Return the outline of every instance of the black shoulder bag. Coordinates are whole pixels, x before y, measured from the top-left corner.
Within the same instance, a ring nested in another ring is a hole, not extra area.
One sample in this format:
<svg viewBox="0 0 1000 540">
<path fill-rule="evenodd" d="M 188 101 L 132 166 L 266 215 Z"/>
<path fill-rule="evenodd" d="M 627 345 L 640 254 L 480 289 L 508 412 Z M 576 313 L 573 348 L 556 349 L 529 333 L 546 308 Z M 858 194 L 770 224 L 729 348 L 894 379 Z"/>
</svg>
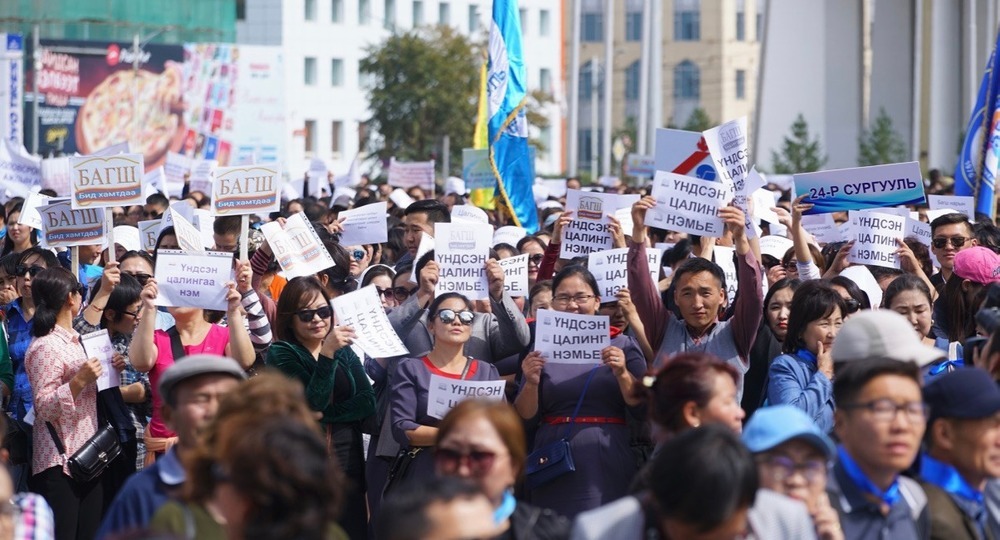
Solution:
<svg viewBox="0 0 1000 540">
<path fill-rule="evenodd" d="M 121 454 L 121 447 L 117 433 L 110 425 L 106 424 L 97 429 L 96 433 L 75 452 L 68 460 L 68 464 L 72 478 L 79 482 L 86 483 L 100 476 L 112 461 Z M 60 454 L 65 455 L 66 449 L 51 422 L 46 422 L 46 426 Z"/>
</svg>

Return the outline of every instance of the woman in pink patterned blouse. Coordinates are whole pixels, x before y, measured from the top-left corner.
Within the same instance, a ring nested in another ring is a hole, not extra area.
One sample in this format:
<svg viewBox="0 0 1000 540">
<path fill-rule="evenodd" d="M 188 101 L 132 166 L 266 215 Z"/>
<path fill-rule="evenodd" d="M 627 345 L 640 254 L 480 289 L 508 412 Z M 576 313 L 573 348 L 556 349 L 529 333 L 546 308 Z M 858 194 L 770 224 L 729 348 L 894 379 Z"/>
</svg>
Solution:
<svg viewBox="0 0 1000 540">
<path fill-rule="evenodd" d="M 72 323 L 82 304 L 82 286 L 69 271 L 57 267 L 41 271 L 32 281 L 32 293 L 36 306 L 32 333 L 35 338 L 27 350 L 25 363 L 34 398 L 33 453 L 31 488 L 44 497 L 53 509 L 57 539 L 92 538 L 97 530 L 102 512 L 103 496 L 100 479 L 80 482 L 71 478 L 66 461 L 97 431 L 97 380 L 102 371 L 101 363 L 95 358 L 88 359 Z M 60 453 L 46 424 L 51 424 L 65 448 L 65 453 Z"/>
</svg>

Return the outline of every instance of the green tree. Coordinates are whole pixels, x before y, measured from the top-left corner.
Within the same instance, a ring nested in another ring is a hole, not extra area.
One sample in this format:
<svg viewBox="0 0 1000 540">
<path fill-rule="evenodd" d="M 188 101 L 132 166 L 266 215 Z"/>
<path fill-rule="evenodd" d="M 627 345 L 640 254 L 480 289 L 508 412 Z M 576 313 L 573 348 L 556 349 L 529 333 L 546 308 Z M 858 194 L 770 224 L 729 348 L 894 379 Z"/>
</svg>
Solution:
<svg viewBox="0 0 1000 540">
<path fill-rule="evenodd" d="M 444 135 L 449 135 L 452 173 L 461 172 L 461 148 L 470 146 L 476 117 L 480 66 L 483 56 L 478 45 L 451 28 L 444 25 L 417 29 L 391 36 L 381 43 L 369 47 L 360 63 L 360 72 L 369 78 L 367 98 L 371 115 L 366 124 L 375 133 L 369 140 L 369 151 L 385 163 L 393 156 L 400 160 L 426 160 L 439 153 Z"/>
<path fill-rule="evenodd" d="M 908 154 L 903 141 L 899 134 L 894 130 L 892 120 L 887 113 L 884 108 L 880 108 L 879 113 L 875 120 L 874 127 L 870 130 L 866 130 L 859 138 L 859 149 L 858 162 L 859 166 L 867 166 L 901 162 L 906 160 Z"/>
<path fill-rule="evenodd" d="M 772 171 L 776 174 L 791 174 L 816 171 L 822 168 L 827 161 L 827 157 L 823 154 L 819 138 L 812 139 L 809 134 L 808 125 L 801 112 L 791 126 L 791 137 L 785 136 L 780 153 L 772 150 Z"/>
<path fill-rule="evenodd" d="M 701 132 L 710 129 L 716 125 L 708 115 L 706 111 L 700 107 L 697 107 L 692 113 L 685 124 L 681 129 L 689 131 Z"/>
</svg>

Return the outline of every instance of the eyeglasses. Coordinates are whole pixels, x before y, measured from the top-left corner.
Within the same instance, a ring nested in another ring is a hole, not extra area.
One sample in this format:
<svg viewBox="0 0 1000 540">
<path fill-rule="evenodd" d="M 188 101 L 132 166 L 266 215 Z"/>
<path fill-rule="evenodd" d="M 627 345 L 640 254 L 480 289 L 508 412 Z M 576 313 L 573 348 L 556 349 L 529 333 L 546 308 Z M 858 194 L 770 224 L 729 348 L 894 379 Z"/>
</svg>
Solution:
<svg viewBox="0 0 1000 540">
<path fill-rule="evenodd" d="M 366 255 L 366 251 L 359 249 L 357 249 L 352 251 L 352 257 L 353 257 L 355 261 L 359 261 L 363 260 Z"/>
<path fill-rule="evenodd" d="M 468 310 L 456 311 L 449 309 L 443 309 L 439 311 L 435 315 L 443 324 L 451 324 L 457 318 L 462 325 L 468 326 L 472 324 L 474 317 L 474 313 Z"/>
<path fill-rule="evenodd" d="M 841 405 L 840 408 L 845 410 L 856 409 L 866 409 L 871 415 L 873 419 L 879 422 L 886 423 L 893 421 L 898 413 L 901 411 L 905 412 L 908 420 L 913 424 L 921 423 L 925 422 L 928 412 L 928 407 L 924 402 L 920 401 L 907 402 L 902 404 L 898 404 L 888 398 L 884 398 L 862 403 L 848 404 Z"/>
<path fill-rule="evenodd" d="M 933 239 L 932 242 L 933 247 L 939 249 L 945 248 L 949 241 L 954 249 L 958 249 L 964 246 L 971 238 L 960 236 L 955 236 L 953 237 L 938 237 Z"/>
<path fill-rule="evenodd" d="M 763 464 L 767 465 L 770 470 L 770 474 L 774 481 L 778 482 L 782 482 L 793 476 L 796 472 L 800 472 L 806 481 L 811 484 L 817 480 L 827 475 L 828 470 L 828 466 L 827 462 L 820 460 L 809 460 L 804 462 L 798 463 L 786 456 L 778 455 L 766 455 L 761 457 L 757 460 Z"/>
<path fill-rule="evenodd" d="M 332 315 L 332 308 L 329 306 L 323 306 L 316 309 L 308 309 L 295 312 L 295 314 L 301 322 L 306 323 L 312 321 L 317 314 L 320 319 L 329 319 Z"/>
<path fill-rule="evenodd" d="M 435 462 L 438 468 L 442 471 L 450 474 L 456 472 L 464 462 L 470 471 L 474 476 L 482 476 L 490 471 L 497 457 L 496 453 L 485 451 L 471 451 L 467 453 L 463 453 L 456 450 L 444 448 L 438 448 L 435 452 Z"/>
<path fill-rule="evenodd" d="M 792 260 L 782 265 L 785 270 L 788 271 L 797 271 L 797 261 Z"/>
<path fill-rule="evenodd" d="M 125 272 L 134 278 L 139 282 L 141 286 L 145 286 L 149 279 L 153 277 L 152 275 L 143 273 L 131 273 Z"/>
<path fill-rule="evenodd" d="M 852 314 L 856 312 L 861 308 L 861 304 L 856 299 L 850 298 L 845 300 L 846 312 L 848 314 Z"/>
<path fill-rule="evenodd" d="M 544 256 L 543 254 L 535 254 L 528 257 L 528 261 L 533 264 L 538 265 L 539 265 L 542 260 L 543 260 Z"/>
<path fill-rule="evenodd" d="M 124 310 L 120 313 L 124 314 L 129 315 L 137 320 L 141 318 L 140 316 L 141 310 L 137 310 L 134 312 L 124 311 Z"/>
<path fill-rule="evenodd" d="M 596 297 L 595 295 L 581 294 L 573 295 L 573 296 L 565 294 L 561 294 L 553 296 L 553 303 L 567 305 L 572 302 L 578 305 L 581 305 Z"/>
<path fill-rule="evenodd" d="M 15 270 L 17 276 L 23 276 L 27 274 L 34 277 L 42 271 L 46 269 L 46 267 L 42 266 L 33 265 L 29 267 L 24 265 L 18 265 Z"/>
<path fill-rule="evenodd" d="M 155 219 L 159 219 L 162 218 L 162 213 L 153 211 L 154 212 L 143 211 L 143 216 L 147 218 Z"/>
<path fill-rule="evenodd" d="M 411 289 L 401 286 L 391 288 L 391 290 L 393 295 L 398 302 L 402 302 L 406 300 L 409 296 L 415 293 L 419 289 L 415 287 Z"/>
</svg>

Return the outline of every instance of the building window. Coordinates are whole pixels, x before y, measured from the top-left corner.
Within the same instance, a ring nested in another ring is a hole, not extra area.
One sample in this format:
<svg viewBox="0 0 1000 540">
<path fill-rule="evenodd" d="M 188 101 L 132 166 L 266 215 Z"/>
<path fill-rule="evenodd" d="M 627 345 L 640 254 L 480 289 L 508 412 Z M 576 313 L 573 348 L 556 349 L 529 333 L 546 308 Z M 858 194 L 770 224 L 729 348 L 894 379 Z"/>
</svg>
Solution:
<svg viewBox="0 0 1000 540">
<path fill-rule="evenodd" d="M 314 155 L 316 147 L 316 120 L 306 120 L 304 128 L 304 139 L 305 153 L 306 157 L 311 157 Z"/>
<path fill-rule="evenodd" d="M 541 91 L 551 94 L 552 90 L 551 71 L 547 68 L 541 68 L 539 72 L 539 87 Z"/>
<path fill-rule="evenodd" d="M 371 18 L 371 11 L 370 0 L 359 0 L 358 2 L 359 10 L 358 8 L 359 25 L 369 25 Z"/>
<path fill-rule="evenodd" d="M 343 85 L 343 59 L 331 59 L 331 85 L 335 87 L 339 87 Z"/>
<path fill-rule="evenodd" d="M 756 28 L 756 40 L 759 41 L 763 39 L 764 25 L 764 17 L 767 4 L 767 0 L 758 0 L 756 8 L 756 16 L 755 14 L 756 22 L 755 24 Z"/>
<path fill-rule="evenodd" d="M 343 4 L 343 0 L 331 0 L 331 22 L 334 23 L 339 24 L 343 22 L 344 13 L 343 12 L 344 7 Z"/>
<path fill-rule="evenodd" d="M 745 0 L 736 0 L 736 41 L 746 41 L 746 17 Z"/>
<path fill-rule="evenodd" d="M 331 125 L 331 148 L 333 159 L 340 159 L 343 151 L 343 122 L 338 120 L 339 121 L 333 121 Z"/>
<path fill-rule="evenodd" d="M 528 16 L 527 9 L 523 8 L 519 8 L 519 20 L 522 33 L 522 38 L 526 34 L 528 27 Z"/>
<path fill-rule="evenodd" d="M 468 8 L 468 28 L 470 34 L 475 33 L 479 28 L 479 13 L 477 5 L 470 5 Z"/>
<path fill-rule="evenodd" d="M 599 12 L 597 13 L 584 13 L 582 16 L 582 31 L 581 40 L 585 42 L 602 42 L 604 33 L 603 26 L 603 14 Z"/>
<path fill-rule="evenodd" d="M 246 21 L 246 0 L 236 0 L 236 20 L 241 21 Z"/>
<path fill-rule="evenodd" d="M 304 7 L 304 16 L 305 20 L 310 21 L 316 21 L 316 0 L 305 0 Z"/>
<path fill-rule="evenodd" d="M 539 138 L 541 142 L 546 148 L 546 154 L 552 150 L 552 145 L 551 141 L 552 137 L 552 130 L 551 126 L 545 126 L 540 129 L 540 134 Z"/>
<path fill-rule="evenodd" d="M 697 65 L 689 60 L 685 60 L 674 67 L 674 97 L 684 99 L 700 99 L 700 70 Z"/>
<path fill-rule="evenodd" d="M 551 22 L 550 19 L 550 11 L 545 9 L 539 10 L 539 35 L 543 37 L 548 37 L 550 34 L 550 26 Z"/>
<path fill-rule="evenodd" d="M 640 61 L 637 60 L 628 66 L 625 71 L 625 100 L 639 100 L 640 76 Z"/>
<path fill-rule="evenodd" d="M 700 41 L 700 0 L 675 0 L 674 5 L 674 41 Z"/>
<path fill-rule="evenodd" d="M 412 6 L 412 10 L 413 26 L 420 26 L 424 24 L 424 18 L 423 1 L 419 0 L 414 0 Z"/>
<path fill-rule="evenodd" d="M 316 84 L 316 59 L 312 57 L 306 57 L 304 61 L 304 84 L 307 85 L 312 86 Z"/>
<path fill-rule="evenodd" d="M 735 86 L 736 90 L 736 99 L 741 100 L 746 99 L 746 70 L 736 70 Z"/>
<path fill-rule="evenodd" d="M 385 0 L 384 7 L 385 11 L 384 20 L 384 24 L 385 28 L 391 31 L 395 29 L 394 28 L 396 23 L 396 9 L 395 0 Z"/>
<path fill-rule="evenodd" d="M 625 17 L 626 27 L 625 33 L 626 41 L 633 42 L 638 42 L 642 40 L 642 22 L 643 24 L 642 11 L 638 12 L 627 12 Z"/>
<path fill-rule="evenodd" d="M 446 2 L 441 2 L 438 7 L 438 23 L 442 25 L 450 25 L 450 5 Z"/>
</svg>

